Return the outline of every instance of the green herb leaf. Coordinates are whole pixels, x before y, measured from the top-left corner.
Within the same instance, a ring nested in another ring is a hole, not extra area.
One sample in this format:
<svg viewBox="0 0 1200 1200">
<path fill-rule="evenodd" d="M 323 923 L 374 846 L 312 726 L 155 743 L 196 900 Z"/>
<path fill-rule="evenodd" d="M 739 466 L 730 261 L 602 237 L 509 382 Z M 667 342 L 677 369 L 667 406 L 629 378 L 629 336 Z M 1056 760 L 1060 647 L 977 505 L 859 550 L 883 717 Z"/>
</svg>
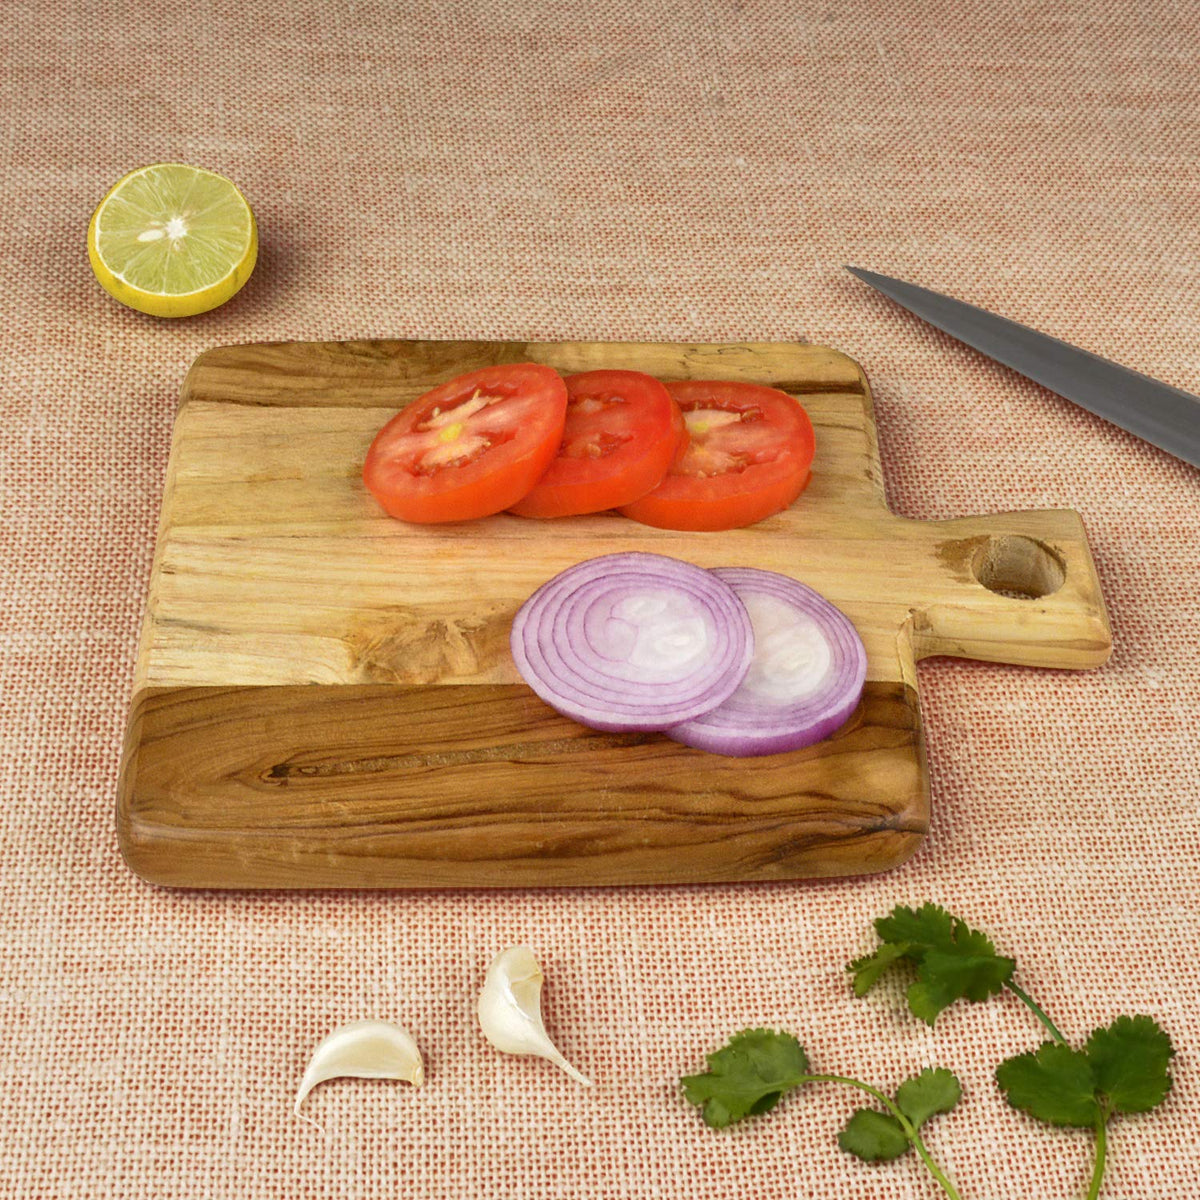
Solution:
<svg viewBox="0 0 1200 1200">
<path fill-rule="evenodd" d="M 855 972 L 854 991 L 863 996 L 894 963 L 905 960 L 918 964 L 917 979 L 907 991 L 909 1006 L 914 1015 L 932 1025 L 940 1013 L 957 998 L 981 1001 L 999 992 L 1012 975 L 1016 960 L 998 955 L 991 940 L 939 906 L 929 903 L 916 910 L 900 906 L 874 924 L 884 944 L 874 954 L 855 961 L 849 968 Z"/>
<path fill-rule="evenodd" d="M 855 972 L 853 988 L 856 997 L 862 997 L 871 989 L 893 964 L 905 958 L 910 948 L 909 944 L 903 942 L 898 944 L 883 944 L 871 955 L 858 959 L 851 963 L 849 969 Z"/>
<path fill-rule="evenodd" d="M 1097 1082 L 1087 1055 L 1060 1043 L 1044 1042 L 1037 1051 L 1006 1059 L 996 1070 L 996 1078 L 1009 1104 L 1049 1124 L 1083 1128 L 1094 1128 L 1102 1114 L 1095 1094 Z"/>
<path fill-rule="evenodd" d="M 1095 1030 L 1086 1042 L 1086 1054 L 1099 1090 L 1113 1111 L 1128 1113 L 1149 1111 L 1162 1102 L 1171 1086 L 1168 1064 L 1174 1053 L 1169 1037 L 1152 1018 L 1144 1016 L 1117 1018 L 1109 1027 Z"/>
<path fill-rule="evenodd" d="M 932 1026 L 940 1013 L 956 999 L 965 998 L 975 1002 L 982 1001 L 999 992 L 1013 973 L 1016 961 L 997 956 L 987 938 L 962 925 L 965 935 L 960 949 L 950 952 L 934 949 L 927 951 L 918 969 L 918 980 L 907 991 L 909 1006 L 912 1013 Z M 977 952 L 971 948 L 981 946 Z"/>
<path fill-rule="evenodd" d="M 910 1146 L 909 1138 L 898 1121 L 892 1116 L 869 1109 L 859 1109 L 852 1116 L 846 1126 L 838 1135 L 838 1143 L 841 1149 L 867 1162 L 892 1160 L 904 1154 Z"/>
<path fill-rule="evenodd" d="M 839 1147 L 865 1161 L 889 1160 L 900 1156 L 909 1147 L 910 1139 L 902 1124 L 892 1115 L 869 1109 L 858 1109 L 838 1137 Z M 919 1129 L 932 1115 L 950 1111 L 961 1097 L 961 1085 L 949 1070 L 928 1068 L 901 1084 L 896 1096 L 896 1105 L 914 1127 Z"/>
<path fill-rule="evenodd" d="M 913 1125 L 918 1129 L 934 1115 L 951 1111 L 962 1097 L 961 1085 L 952 1072 L 941 1068 L 926 1068 L 917 1075 L 910 1078 L 901 1085 L 896 1094 L 896 1104 Z"/>
<path fill-rule="evenodd" d="M 704 1121 L 713 1128 L 723 1128 L 746 1117 L 767 1111 L 775 1105 L 786 1091 L 802 1082 L 808 1070 L 807 1056 L 794 1035 L 764 1029 L 751 1029 L 735 1034 L 725 1046 L 707 1056 L 709 1071 L 684 1077 L 681 1082 L 685 1097 L 691 1104 L 702 1106 Z"/>
<path fill-rule="evenodd" d="M 917 910 L 898 905 L 887 917 L 879 918 L 873 923 L 881 940 L 892 945 L 908 943 L 922 952 L 930 948 L 951 949 L 953 945 L 955 918 L 943 908 L 932 903 L 927 903 Z"/>
</svg>

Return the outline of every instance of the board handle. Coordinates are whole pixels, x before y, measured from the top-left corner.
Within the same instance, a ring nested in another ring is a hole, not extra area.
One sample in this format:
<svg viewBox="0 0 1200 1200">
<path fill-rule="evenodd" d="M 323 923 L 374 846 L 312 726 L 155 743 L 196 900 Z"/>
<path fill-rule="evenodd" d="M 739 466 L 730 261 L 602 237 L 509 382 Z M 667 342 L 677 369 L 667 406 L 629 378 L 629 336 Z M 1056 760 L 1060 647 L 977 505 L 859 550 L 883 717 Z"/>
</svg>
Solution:
<svg viewBox="0 0 1200 1200">
<path fill-rule="evenodd" d="M 1111 631 L 1098 577 L 1080 516 L 1072 510 L 1043 510 L 923 523 L 923 536 L 929 536 L 934 580 L 926 602 L 913 610 L 908 627 L 915 659 L 943 655 L 1020 665 L 1084 670 L 1102 665 L 1112 652 Z"/>
</svg>

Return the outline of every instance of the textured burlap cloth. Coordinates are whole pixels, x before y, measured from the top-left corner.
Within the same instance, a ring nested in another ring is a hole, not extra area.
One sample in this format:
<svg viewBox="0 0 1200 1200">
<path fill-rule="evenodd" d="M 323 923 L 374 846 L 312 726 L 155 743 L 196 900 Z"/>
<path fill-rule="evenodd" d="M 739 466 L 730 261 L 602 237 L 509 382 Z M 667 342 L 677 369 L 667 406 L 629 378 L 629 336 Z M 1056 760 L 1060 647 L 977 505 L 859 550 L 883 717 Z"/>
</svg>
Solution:
<svg viewBox="0 0 1200 1200">
<path fill-rule="evenodd" d="M 1087 1134 L 1049 1129 L 1006 1108 L 991 1075 L 1000 1058 L 1038 1044 L 1039 1027 L 1013 997 L 952 1008 L 932 1031 L 907 1015 L 898 985 L 855 1001 L 843 965 L 873 943 L 870 921 L 896 904 L 938 900 L 989 931 L 1018 959 L 1019 978 L 1074 1039 L 1125 1011 L 1153 1014 L 1174 1036 L 1176 1087 L 1161 1111 L 1113 1124 L 1109 1198 L 1200 1196 L 1200 955 L 1200 488 L 1197 472 L 950 341 L 873 294 L 841 269 L 852 262 L 953 293 L 1199 392 L 1197 263 L 1200 252 L 1200 19 L 1190 0 L 870 0 L 342 3 L 11 1 L 0 23 L 0 217 L 3 557 L 3 868 L 0 879 L 0 1194 L 5 1197 L 665 1197 L 928 1197 L 937 1193 L 915 1159 L 869 1169 L 840 1154 L 833 1137 L 859 1097 L 814 1087 L 736 1132 L 710 1132 L 678 1095 L 677 1080 L 736 1029 L 760 1023 L 794 1030 L 818 1066 L 893 1087 L 926 1062 L 954 1068 L 967 1095 L 928 1138 L 967 1200 L 1046 1200 L 1083 1194 L 1090 1164 Z M 421 894 L 179 894 L 144 885 L 123 866 L 113 831 L 115 779 L 176 396 L 193 356 L 222 342 L 374 337 L 814 340 L 850 353 L 872 377 L 890 501 L 905 516 L 933 518 L 1033 507 L 1073 507 L 1084 515 L 1112 618 L 1116 652 L 1106 668 L 1076 675 L 938 659 L 919 670 L 936 817 L 924 849 L 891 875 L 810 885 Z M 207 165 L 237 179 L 260 217 L 262 260 L 245 292 L 217 313 L 169 324 L 120 308 L 94 284 L 83 247 L 90 209 L 127 168 L 167 158 Z M 548 972 L 547 1017 L 561 1046 L 598 1084 L 584 1091 L 547 1064 L 495 1055 L 474 1027 L 473 1000 L 489 957 L 515 940 L 536 946 Z M 290 1116 L 290 1099 L 312 1046 L 336 1023 L 385 1016 L 411 1027 L 428 1057 L 425 1089 L 355 1081 L 326 1085 L 309 1100 L 324 1135 Z"/>
</svg>

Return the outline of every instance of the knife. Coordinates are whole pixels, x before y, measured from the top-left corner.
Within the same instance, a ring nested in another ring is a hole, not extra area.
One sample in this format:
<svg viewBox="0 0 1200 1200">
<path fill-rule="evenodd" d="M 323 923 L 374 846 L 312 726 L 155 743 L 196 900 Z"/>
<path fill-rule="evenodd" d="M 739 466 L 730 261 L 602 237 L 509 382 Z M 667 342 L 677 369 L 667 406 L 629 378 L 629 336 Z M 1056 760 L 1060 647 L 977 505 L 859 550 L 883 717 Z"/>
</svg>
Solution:
<svg viewBox="0 0 1200 1200">
<path fill-rule="evenodd" d="M 977 307 L 924 288 L 848 265 L 849 272 L 924 320 L 993 359 L 1097 415 L 1108 420 L 1194 466 L 1200 466 L 1200 398 L 1047 335 Z"/>
</svg>

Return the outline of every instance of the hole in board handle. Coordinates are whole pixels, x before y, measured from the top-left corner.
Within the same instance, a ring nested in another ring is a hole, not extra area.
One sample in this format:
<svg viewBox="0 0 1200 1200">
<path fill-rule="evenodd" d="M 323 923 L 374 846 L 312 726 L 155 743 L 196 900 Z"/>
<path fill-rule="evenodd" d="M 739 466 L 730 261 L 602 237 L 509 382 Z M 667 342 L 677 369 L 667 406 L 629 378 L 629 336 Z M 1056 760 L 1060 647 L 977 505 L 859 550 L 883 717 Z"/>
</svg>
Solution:
<svg viewBox="0 0 1200 1200">
<path fill-rule="evenodd" d="M 1066 576 L 1065 565 L 1059 555 L 1040 541 L 1021 535 L 1008 535 L 989 538 L 976 552 L 972 561 L 973 574 L 980 584 L 994 593 L 1018 599 L 1035 599 L 1051 595 L 1064 584 Z"/>
</svg>

